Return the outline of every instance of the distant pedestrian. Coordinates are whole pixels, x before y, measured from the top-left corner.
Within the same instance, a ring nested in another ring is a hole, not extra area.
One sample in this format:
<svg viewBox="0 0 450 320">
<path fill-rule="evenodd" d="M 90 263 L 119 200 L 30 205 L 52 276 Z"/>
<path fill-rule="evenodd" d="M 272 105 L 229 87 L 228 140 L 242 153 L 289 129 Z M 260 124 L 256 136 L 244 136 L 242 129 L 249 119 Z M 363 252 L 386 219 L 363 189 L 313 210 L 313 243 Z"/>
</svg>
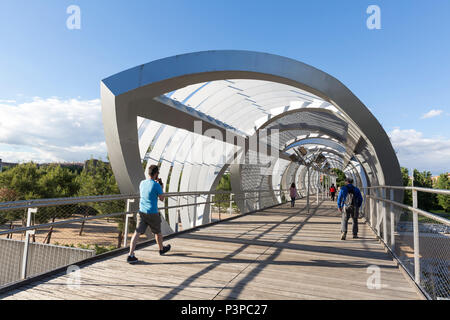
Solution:
<svg viewBox="0 0 450 320">
<path fill-rule="evenodd" d="M 295 184 L 296 183 L 292 183 L 290 189 L 291 206 L 292 207 L 296 206 L 295 205 L 295 200 L 298 194 L 297 191 Z"/>
<path fill-rule="evenodd" d="M 341 226 L 341 240 L 345 240 L 346 238 L 348 224 L 348 220 L 352 217 L 353 221 L 353 238 L 358 238 L 358 221 L 359 209 L 362 204 L 363 199 L 360 191 L 357 187 L 353 186 L 353 179 L 349 178 L 345 178 L 345 186 L 341 187 L 338 196 L 337 202 L 338 208 L 342 215 Z"/>
<path fill-rule="evenodd" d="M 331 197 L 331 200 L 334 201 L 335 201 L 336 188 L 333 183 L 329 189 Z"/>
<path fill-rule="evenodd" d="M 135 247 L 140 234 L 144 234 L 148 226 L 154 235 L 159 248 L 160 255 L 162 255 L 171 249 L 171 245 L 163 246 L 163 237 L 161 231 L 161 218 L 158 209 L 158 198 L 162 201 L 164 200 L 163 191 L 163 185 L 162 180 L 158 178 L 159 170 L 156 165 L 151 165 L 148 172 L 150 177 L 149 179 L 141 181 L 140 186 L 140 197 L 139 212 L 137 216 L 137 223 L 136 230 L 131 239 L 129 256 L 127 258 L 127 262 L 132 264 L 138 261 L 134 254 Z"/>
</svg>

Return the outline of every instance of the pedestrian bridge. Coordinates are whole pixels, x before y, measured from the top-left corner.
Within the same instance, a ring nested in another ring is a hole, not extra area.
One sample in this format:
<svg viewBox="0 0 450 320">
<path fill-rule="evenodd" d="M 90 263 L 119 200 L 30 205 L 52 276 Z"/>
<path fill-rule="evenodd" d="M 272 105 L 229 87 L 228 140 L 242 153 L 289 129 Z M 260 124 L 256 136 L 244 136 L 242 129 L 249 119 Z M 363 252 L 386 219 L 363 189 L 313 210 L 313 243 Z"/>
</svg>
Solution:
<svg viewBox="0 0 450 320">
<path fill-rule="evenodd" d="M 65 199 L 45 199 L 0 204 L 0 291 L 4 298 L 149 298 L 168 299 L 183 298 L 218 299 L 222 298 L 327 299 L 438 299 L 450 297 L 450 222 L 445 218 L 419 209 L 417 192 L 450 195 L 450 191 L 409 187 L 404 187 L 398 159 L 387 134 L 368 108 L 341 82 L 325 72 L 295 60 L 266 53 L 224 50 L 191 53 L 161 59 L 120 72 L 101 81 L 102 116 L 110 163 L 121 194 L 108 196 Z M 149 165 L 158 165 L 167 200 L 158 204 L 162 214 L 162 231 L 173 245 L 173 250 L 166 256 L 158 256 L 152 242 L 143 242 L 137 256 L 143 261 L 134 267 L 124 263 L 130 232 L 134 231 L 133 214 L 138 211 L 140 181 L 147 178 Z M 363 193 L 360 239 L 340 240 L 340 218 L 333 203 L 327 201 L 330 184 L 337 182 L 337 172 L 351 177 Z M 297 186 L 299 200 L 293 210 L 286 204 L 292 182 Z M 404 191 L 412 192 L 413 206 L 403 204 Z M 67 291 L 66 284 L 79 280 L 79 286 Z"/>
<path fill-rule="evenodd" d="M 313 204 L 308 214 L 305 200 L 297 201 L 295 208 L 285 204 L 233 218 L 189 232 L 176 235 L 165 241 L 172 245 L 172 250 L 164 256 L 160 256 L 154 243 L 144 244 L 135 252 L 140 261 L 137 265 L 130 265 L 125 262 L 127 254 L 123 251 L 83 265 L 78 272 L 79 282 L 74 281 L 73 275 L 64 271 L 47 276 L 1 295 L 2 299 L 202 299 L 399 299 L 424 299 L 414 283 L 387 251 L 374 232 L 364 220 L 360 222 L 360 238 L 340 241 L 340 217 L 333 202 L 321 199 L 318 206 Z"/>
</svg>

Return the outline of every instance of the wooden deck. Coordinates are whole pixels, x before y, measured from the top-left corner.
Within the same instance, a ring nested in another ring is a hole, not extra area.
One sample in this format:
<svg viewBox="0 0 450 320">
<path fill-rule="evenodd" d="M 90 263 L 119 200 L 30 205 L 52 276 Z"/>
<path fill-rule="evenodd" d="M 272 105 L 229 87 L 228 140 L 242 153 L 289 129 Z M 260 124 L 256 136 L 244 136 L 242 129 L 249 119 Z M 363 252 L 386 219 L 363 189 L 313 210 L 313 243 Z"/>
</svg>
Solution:
<svg viewBox="0 0 450 320">
<path fill-rule="evenodd" d="M 333 203 L 324 201 L 318 209 L 312 209 L 309 215 L 303 210 L 304 203 L 297 202 L 296 208 L 283 205 L 221 223 L 190 233 L 180 235 L 166 242 L 172 244 L 172 250 L 165 256 L 159 256 L 155 244 L 137 251 L 136 256 L 142 261 L 135 265 L 126 264 L 126 254 L 94 263 L 81 269 L 81 282 L 78 288 L 68 288 L 68 275 L 60 274 L 0 297 L 6 299 L 303 299 L 421 299 L 413 285 L 406 278 L 366 224 L 360 222 L 360 239 L 340 240 L 340 218 Z M 381 289 L 369 289 L 366 282 L 371 275 L 368 271 L 370 265 L 378 266 L 381 271 Z"/>
</svg>

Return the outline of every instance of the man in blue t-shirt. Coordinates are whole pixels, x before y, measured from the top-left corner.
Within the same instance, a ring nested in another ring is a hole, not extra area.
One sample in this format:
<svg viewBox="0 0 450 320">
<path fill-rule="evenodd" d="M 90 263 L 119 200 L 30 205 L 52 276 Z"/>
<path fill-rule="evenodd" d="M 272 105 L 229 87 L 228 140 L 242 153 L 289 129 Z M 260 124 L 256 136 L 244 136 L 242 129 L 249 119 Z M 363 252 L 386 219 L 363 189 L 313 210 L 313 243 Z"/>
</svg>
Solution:
<svg viewBox="0 0 450 320">
<path fill-rule="evenodd" d="M 345 178 L 345 185 L 340 190 L 337 201 L 338 208 L 342 215 L 341 226 L 341 240 L 345 240 L 346 238 L 348 223 L 349 218 L 352 217 L 353 221 L 353 238 L 358 238 L 358 223 L 359 209 L 362 204 L 363 199 L 360 191 L 357 187 L 353 186 L 353 179 L 349 178 Z"/>
<path fill-rule="evenodd" d="M 160 178 L 158 178 L 159 170 L 156 165 L 151 165 L 148 172 L 151 179 L 141 181 L 140 186 L 140 195 L 139 212 L 137 216 L 137 221 L 136 230 L 132 237 L 130 245 L 130 252 L 127 258 L 127 263 L 135 263 L 139 260 L 134 255 L 135 246 L 140 235 L 145 233 L 148 226 L 154 235 L 159 248 L 160 255 L 162 255 L 171 249 L 171 245 L 163 246 L 163 237 L 161 231 L 161 218 L 158 209 L 158 198 L 162 201 L 164 200 L 163 191 L 163 184 Z"/>
</svg>

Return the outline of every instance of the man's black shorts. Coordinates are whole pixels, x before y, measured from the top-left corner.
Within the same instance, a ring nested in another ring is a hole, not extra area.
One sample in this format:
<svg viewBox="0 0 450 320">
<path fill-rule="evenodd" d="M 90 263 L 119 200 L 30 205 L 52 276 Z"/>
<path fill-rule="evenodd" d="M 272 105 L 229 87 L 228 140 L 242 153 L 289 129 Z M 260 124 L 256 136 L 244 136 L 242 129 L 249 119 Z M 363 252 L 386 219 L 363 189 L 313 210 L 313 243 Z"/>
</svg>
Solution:
<svg viewBox="0 0 450 320">
<path fill-rule="evenodd" d="M 151 230 L 153 234 L 157 234 L 161 233 L 161 220 L 160 213 L 146 213 L 138 212 L 137 216 L 137 220 L 136 231 L 141 234 L 144 234 L 148 226 Z"/>
</svg>

